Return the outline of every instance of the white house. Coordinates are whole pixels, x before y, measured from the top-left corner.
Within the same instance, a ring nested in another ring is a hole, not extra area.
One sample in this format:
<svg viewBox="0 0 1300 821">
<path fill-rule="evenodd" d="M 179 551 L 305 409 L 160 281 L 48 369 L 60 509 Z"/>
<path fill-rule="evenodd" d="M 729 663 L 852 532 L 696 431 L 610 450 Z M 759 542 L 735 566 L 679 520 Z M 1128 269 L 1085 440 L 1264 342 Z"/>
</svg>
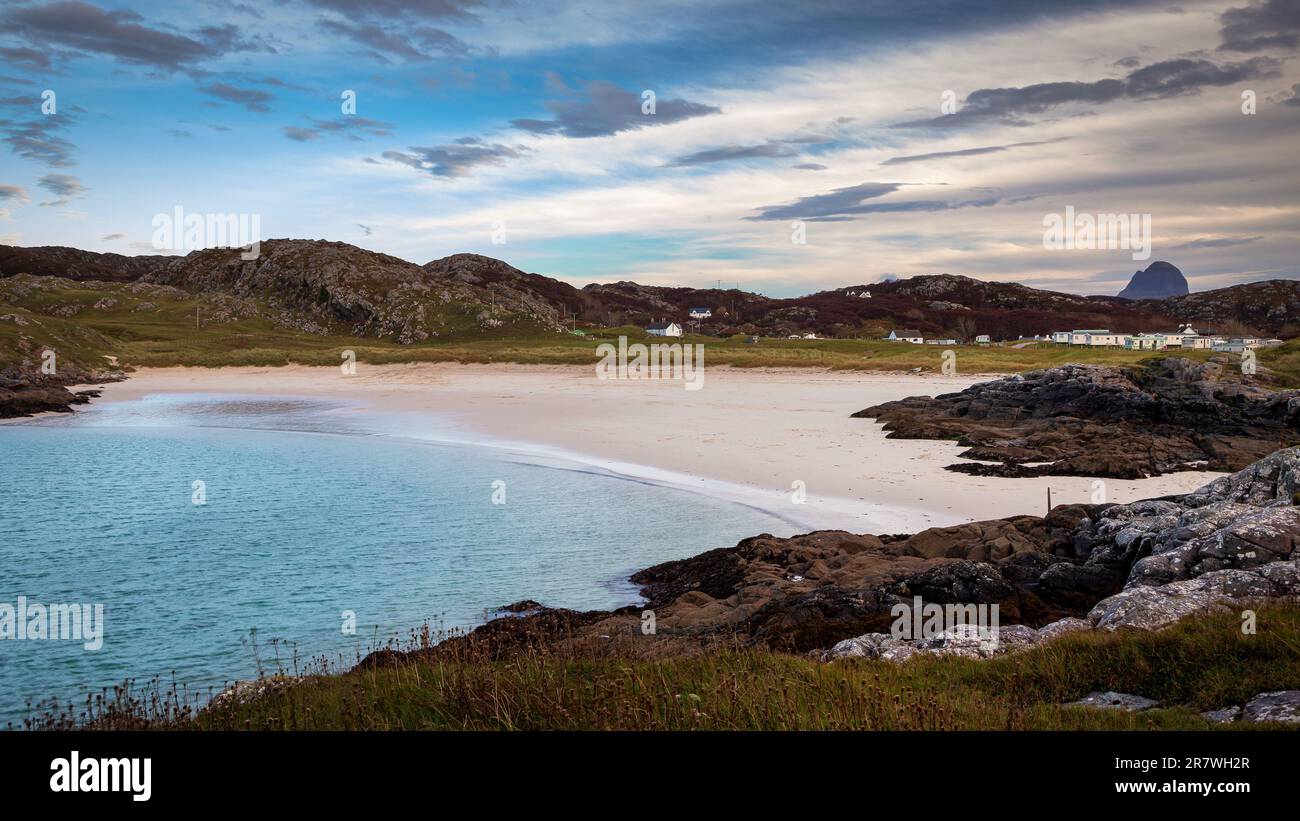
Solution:
<svg viewBox="0 0 1300 821">
<path fill-rule="evenodd" d="M 1248 349 L 1253 350 L 1261 346 L 1261 339 L 1254 337 L 1243 337 L 1241 338 L 1234 338 L 1224 341 L 1219 339 L 1213 346 L 1213 350 L 1218 352 L 1241 353 Z"/>
<path fill-rule="evenodd" d="M 1109 335 L 1111 332 L 1107 329 L 1085 329 L 1081 330 L 1073 330 L 1070 334 L 1070 345 L 1087 345 L 1091 344 L 1089 341 L 1089 335 Z"/>
<path fill-rule="evenodd" d="M 974 340 L 976 344 L 985 345 L 991 343 L 990 335 L 986 334 L 981 334 L 976 336 Z"/>
<path fill-rule="evenodd" d="M 698 320 L 706 319 L 712 316 L 711 310 L 706 308 L 697 307 L 690 309 L 689 314 L 690 318 Z"/>
<path fill-rule="evenodd" d="M 666 323 L 653 323 L 646 328 L 647 333 L 653 336 L 670 337 L 681 337 L 683 334 L 683 328 L 674 322 L 668 322 Z"/>
<path fill-rule="evenodd" d="M 859 291 L 848 290 L 850 291 L 846 291 L 846 296 L 861 298 L 872 298 L 872 294 L 867 290 Z"/>
<path fill-rule="evenodd" d="M 1163 334 L 1137 334 L 1128 337 L 1124 345 L 1125 348 L 1131 350 L 1161 350 L 1165 348 L 1166 338 Z"/>
<path fill-rule="evenodd" d="M 926 339 L 924 344 L 935 345 L 941 345 L 954 346 L 958 344 L 956 339 L 931 339 L 927 340 Z"/>
<path fill-rule="evenodd" d="M 1060 331 L 1051 333 L 1051 338 L 1053 343 L 1062 344 L 1070 344 L 1071 334 L 1067 331 Z"/>
<path fill-rule="evenodd" d="M 891 341 L 898 341 L 907 342 L 913 344 L 921 344 L 925 341 L 920 331 L 912 329 L 901 329 L 899 330 L 892 330 L 885 339 Z"/>
<path fill-rule="evenodd" d="M 1084 344 L 1093 347 L 1123 347 L 1129 335 L 1125 334 L 1112 333 L 1108 331 L 1102 331 L 1100 332 L 1087 332 L 1085 335 L 1085 340 Z"/>
</svg>

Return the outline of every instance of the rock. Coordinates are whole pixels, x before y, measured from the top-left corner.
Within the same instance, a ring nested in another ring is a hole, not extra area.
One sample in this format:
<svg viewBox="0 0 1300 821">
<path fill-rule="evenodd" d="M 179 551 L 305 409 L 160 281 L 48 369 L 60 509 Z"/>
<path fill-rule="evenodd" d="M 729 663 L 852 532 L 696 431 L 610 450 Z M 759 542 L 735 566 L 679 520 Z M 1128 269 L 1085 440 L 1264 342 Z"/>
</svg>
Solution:
<svg viewBox="0 0 1300 821">
<path fill-rule="evenodd" d="M 1067 706 L 1082 706 L 1112 709 L 1119 709 L 1131 712 L 1143 711 L 1160 706 L 1158 701 L 1141 696 L 1110 691 L 1100 692 L 1094 691 L 1076 702 L 1072 702 Z"/>
<path fill-rule="evenodd" d="M 1300 723 L 1300 690 L 1286 690 L 1259 694 L 1246 703 L 1240 720 L 1248 722 L 1273 722 Z"/>
<path fill-rule="evenodd" d="M 1098 603 L 1087 616 L 1097 628 L 1112 631 L 1122 629 L 1159 630 L 1195 613 L 1242 608 L 1254 601 L 1284 599 L 1300 596 L 1300 567 L 1297 560 L 1250 570 L 1226 570 L 1210 572 L 1195 578 L 1158 586 L 1138 586 L 1130 587 Z"/>
<path fill-rule="evenodd" d="M 1212 723 L 1231 723 L 1237 721 L 1242 713 L 1242 707 L 1234 705 L 1224 708 L 1202 712 L 1200 716 L 1208 721 Z"/>
<path fill-rule="evenodd" d="M 968 448 L 961 456 L 981 461 L 951 465 L 948 469 L 966 473 L 1007 476 L 1078 475 L 1133 479 L 1188 469 L 1241 470 L 1279 448 L 1300 445 L 1300 391 L 1271 391 L 1260 379 L 1220 361 L 1199 362 L 1181 357 L 1168 357 L 1129 368 L 1087 365 L 1067 365 L 981 383 L 956 393 L 932 397 L 913 397 L 864 409 L 852 416 L 880 420 L 891 438 L 958 440 Z"/>
<path fill-rule="evenodd" d="M 1086 631 L 1093 629 L 1093 623 L 1087 619 L 1068 617 L 1038 628 L 1037 633 L 1038 641 L 1050 641 L 1071 633 Z"/>
<path fill-rule="evenodd" d="M 1179 269 L 1170 263 L 1163 261 L 1154 261 L 1145 270 L 1135 272 L 1129 283 L 1117 296 L 1123 298 L 1136 300 L 1147 299 L 1164 299 L 1170 297 L 1184 296 L 1189 294 L 1189 287 L 1186 279 Z"/>
</svg>

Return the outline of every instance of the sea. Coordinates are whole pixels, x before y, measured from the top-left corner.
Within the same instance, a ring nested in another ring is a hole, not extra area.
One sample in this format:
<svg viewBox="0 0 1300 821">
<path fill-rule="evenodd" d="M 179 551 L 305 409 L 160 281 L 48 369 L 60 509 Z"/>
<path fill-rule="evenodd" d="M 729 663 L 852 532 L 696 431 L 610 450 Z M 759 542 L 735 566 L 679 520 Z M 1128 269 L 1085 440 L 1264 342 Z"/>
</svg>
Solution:
<svg viewBox="0 0 1300 821">
<path fill-rule="evenodd" d="M 426 629 L 435 637 L 481 624 L 499 607 L 524 599 L 574 609 L 612 608 L 642 601 L 627 576 L 640 568 L 726 546 L 758 533 L 789 535 L 806 528 L 755 506 L 472 437 L 436 413 L 390 419 L 366 414 L 332 398 L 158 394 L 0 426 L 0 730 L 51 709 L 81 711 L 87 698 L 130 683 L 133 692 L 147 692 L 154 681 L 201 701 L 235 681 L 321 663 L 344 669 L 374 648 L 407 642 Z M 50 637 L 34 626 L 60 605 L 77 605 L 85 618 L 77 635 L 67 606 Z"/>
</svg>

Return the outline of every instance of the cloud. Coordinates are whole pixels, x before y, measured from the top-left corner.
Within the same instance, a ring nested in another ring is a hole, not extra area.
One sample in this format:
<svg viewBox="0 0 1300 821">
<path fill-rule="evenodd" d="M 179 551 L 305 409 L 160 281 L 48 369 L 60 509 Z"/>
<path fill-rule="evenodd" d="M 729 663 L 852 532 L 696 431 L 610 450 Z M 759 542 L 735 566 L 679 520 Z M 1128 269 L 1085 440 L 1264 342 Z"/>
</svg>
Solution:
<svg viewBox="0 0 1300 821">
<path fill-rule="evenodd" d="M 247 110 L 265 113 L 271 110 L 266 104 L 275 98 L 268 92 L 255 89 L 244 89 L 222 82 L 215 82 L 199 89 L 204 93 L 231 102 L 243 105 Z"/>
<path fill-rule="evenodd" d="M 1044 83 L 1020 87 L 979 89 L 970 93 L 959 111 L 931 119 L 901 123 L 898 127 L 958 127 L 978 122 L 997 121 L 1014 125 L 1025 125 L 1024 115 L 1042 113 L 1058 106 L 1072 103 L 1098 105 L 1122 99 L 1155 99 L 1198 93 L 1202 87 L 1231 85 L 1248 79 L 1275 76 L 1281 65 L 1280 61 L 1267 57 L 1258 57 L 1242 62 L 1219 65 L 1207 60 L 1182 58 L 1164 61 L 1133 70 L 1123 79 L 1106 79 L 1088 82 L 1073 81 Z"/>
<path fill-rule="evenodd" d="M 9 144 L 14 153 L 26 158 L 41 162 L 53 167 L 70 167 L 76 164 L 71 158 L 77 146 L 54 133 L 70 121 L 67 114 L 45 116 L 22 123 L 0 120 L 5 134 L 3 141 Z"/>
<path fill-rule="evenodd" d="M 776 142 L 754 145 L 731 145 L 708 149 L 678 157 L 665 165 L 672 167 L 696 166 L 736 160 L 794 156 L 798 153 L 786 145 Z"/>
<path fill-rule="evenodd" d="M 1246 237 L 1231 237 L 1208 239 L 1199 239 L 1177 245 L 1169 246 L 1173 249 L 1183 250 L 1189 249 L 1224 248 L 1249 244 L 1264 239 L 1263 235 Z"/>
<path fill-rule="evenodd" d="M 575 138 L 605 136 L 655 125 L 663 125 L 705 115 L 718 113 L 722 110 L 715 106 L 678 99 L 657 100 L 654 114 L 642 114 L 643 101 L 640 94 L 625 90 L 607 81 L 592 81 L 585 87 L 585 96 L 579 96 L 575 99 L 549 101 L 545 106 L 555 116 L 550 120 L 518 119 L 512 121 L 512 125 L 522 130 L 543 134 L 558 134 Z"/>
<path fill-rule="evenodd" d="M 175 70 L 233 51 L 253 49 L 257 46 L 234 35 L 231 27 L 210 27 L 191 37 L 145 26 L 142 17 L 134 11 L 106 11 L 92 4 L 75 0 L 63 0 L 43 5 L 28 5 L 11 8 L 3 17 L 6 27 L 33 45 L 46 50 L 53 44 L 77 50 L 110 56 L 122 62 Z"/>
<path fill-rule="evenodd" d="M 949 201 L 943 200 L 911 200 L 875 203 L 864 202 L 898 191 L 902 183 L 865 183 L 860 185 L 837 189 L 827 194 L 804 197 L 791 204 L 763 207 L 757 216 L 745 217 L 750 221 L 761 221 L 794 219 L 817 222 L 831 222 L 844 221 L 870 214 L 932 212 L 992 206 L 1002 201 L 1000 197 L 989 196 L 968 200 Z"/>
<path fill-rule="evenodd" d="M 485 143 L 476 138 L 468 137 L 451 144 L 428 147 L 411 147 L 409 153 L 392 150 L 385 151 L 382 155 L 385 159 L 403 164 L 437 177 L 454 178 L 466 176 L 476 167 L 485 165 L 498 166 L 525 153 L 527 148 Z"/>
<path fill-rule="evenodd" d="M 340 13 L 351 19 L 378 18 L 382 19 L 417 18 L 444 20 L 469 20 L 476 17 L 469 9 L 482 6 L 481 0 L 306 0 L 312 5 Z"/>
<path fill-rule="evenodd" d="M 1256 52 L 1271 48 L 1294 49 L 1300 46 L 1300 0 L 1266 0 L 1246 6 L 1228 9 L 1220 17 L 1221 26 L 1219 51 Z"/>
<path fill-rule="evenodd" d="M 51 68 L 51 63 L 48 53 L 34 49 L 23 47 L 11 47 L 7 48 L 0 48 L 0 55 L 6 63 L 16 67 L 37 70 L 47 70 Z"/>
<path fill-rule="evenodd" d="M 318 24 L 323 30 L 349 39 L 370 49 L 372 55 L 386 62 L 393 56 L 408 62 L 427 61 L 436 56 L 467 56 L 471 51 L 469 45 L 444 30 L 429 26 L 421 26 L 393 31 L 371 23 L 346 23 L 333 20 L 321 20 Z"/>
<path fill-rule="evenodd" d="M 286 137 L 292 140 L 303 142 L 314 140 L 325 134 L 347 134 L 350 139 L 362 139 L 357 132 L 377 137 L 388 137 L 393 135 L 394 123 L 353 115 L 347 115 L 334 120 L 326 120 L 311 118 L 311 126 L 286 126 L 282 129 Z"/>
<path fill-rule="evenodd" d="M 305 142 L 317 139 L 321 136 L 320 132 L 314 129 L 295 126 L 285 126 L 282 131 L 288 139 L 294 140 L 300 142 Z"/>
<path fill-rule="evenodd" d="M 826 170 L 827 166 L 817 163 L 803 163 L 792 166 L 792 167 L 799 170 Z"/>
<path fill-rule="evenodd" d="M 859 207 L 863 200 L 877 198 L 895 192 L 901 187 L 902 183 L 883 183 L 869 182 L 858 185 L 837 189 L 829 193 L 804 197 L 791 204 L 782 206 L 769 206 L 762 208 L 760 216 L 748 219 L 776 220 L 781 219 L 805 219 L 822 216 L 844 213 L 845 209 Z"/>
<path fill-rule="evenodd" d="M 949 151 L 899 156 L 882 161 L 881 166 L 888 166 L 956 157 L 975 156 L 1003 152 L 1014 148 L 1044 145 L 1060 142 L 1069 138 L 1063 137 L 1050 140 L 1017 142 L 1003 145 L 989 146 Z"/>
<path fill-rule="evenodd" d="M 29 201 L 29 196 L 25 188 L 16 185 L 4 184 L 0 184 L 0 202 L 4 202 L 19 205 L 23 204 Z"/>
<path fill-rule="evenodd" d="M 125 239 L 127 235 L 124 233 L 116 232 L 105 235 L 101 237 L 101 241 L 113 241 Z"/>
<path fill-rule="evenodd" d="M 42 207 L 66 205 L 71 199 L 82 196 L 88 191 L 78 178 L 70 175 L 60 174 L 48 174 L 41 177 L 38 181 L 38 185 L 56 195 L 56 200 L 40 203 Z"/>
</svg>

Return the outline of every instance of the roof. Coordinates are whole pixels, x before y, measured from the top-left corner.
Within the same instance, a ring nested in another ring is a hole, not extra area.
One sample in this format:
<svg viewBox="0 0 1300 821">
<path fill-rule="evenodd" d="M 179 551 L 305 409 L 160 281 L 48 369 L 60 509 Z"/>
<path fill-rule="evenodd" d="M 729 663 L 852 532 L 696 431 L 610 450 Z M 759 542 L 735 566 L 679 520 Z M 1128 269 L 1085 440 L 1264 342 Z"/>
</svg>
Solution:
<svg viewBox="0 0 1300 821">
<path fill-rule="evenodd" d="M 901 337 L 921 337 L 922 333 L 918 330 L 912 329 L 898 329 L 891 332 L 894 334 Z"/>
<path fill-rule="evenodd" d="M 665 330 L 676 323 L 669 322 L 652 323 L 646 328 L 649 330 Z"/>
<path fill-rule="evenodd" d="M 711 309 L 704 307 L 693 307 L 688 310 L 691 312 L 711 312 Z"/>
</svg>

